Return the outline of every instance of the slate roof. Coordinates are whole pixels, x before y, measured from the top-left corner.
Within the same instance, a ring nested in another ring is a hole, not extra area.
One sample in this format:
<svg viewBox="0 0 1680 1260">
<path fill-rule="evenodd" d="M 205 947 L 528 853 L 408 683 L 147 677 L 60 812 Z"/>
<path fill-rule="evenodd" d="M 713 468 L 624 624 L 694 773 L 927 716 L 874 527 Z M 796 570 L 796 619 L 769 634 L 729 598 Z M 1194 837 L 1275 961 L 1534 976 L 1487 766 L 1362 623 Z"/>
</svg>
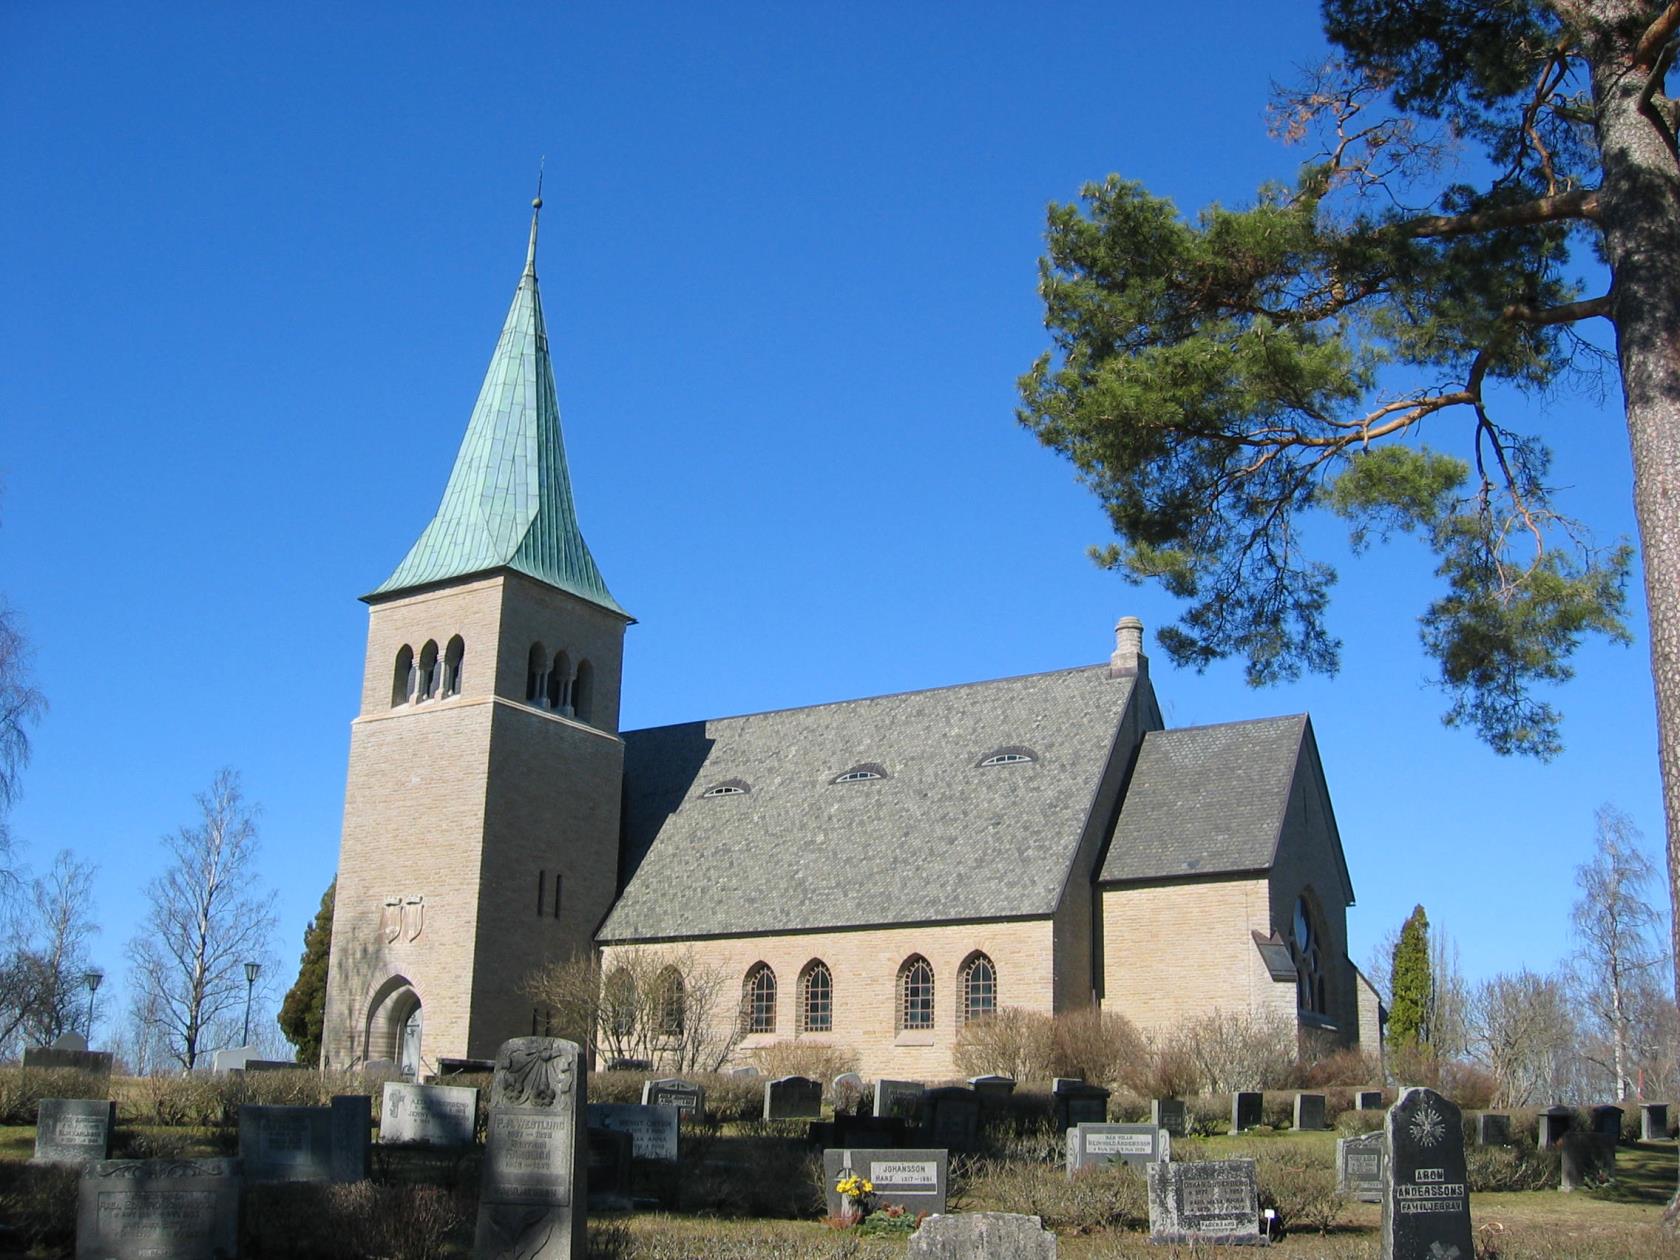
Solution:
<svg viewBox="0 0 1680 1260">
<path fill-rule="evenodd" d="M 535 268 L 537 217 L 534 209 L 527 260 L 438 509 L 399 567 L 368 599 L 497 568 L 510 568 L 627 617 L 610 593 L 578 527 L 564 448 L 555 385 Z"/>
<path fill-rule="evenodd" d="M 597 935 L 607 941 L 810 930 L 879 924 L 1050 915 L 1058 904 L 1134 683 L 1094 667 L 624 733 L 626 887 Z M 1030 749 L 1036 762 L 980 768 L 978 762 L 1004 749 Z M 886 778 L 837 784 L 834 778 L 866 763 L 880 767 Z M 747 785 L 745 793 L 704 798 L 704 791 L 731 780 Z"/>
<path fill-rule="evenodd" d="M 1110 846 L 1098 877 L 1100 882 L 1121 882 L 1270 869 L 1274 861 L 1290 793 L 1307 730 L 1307 715 L 1298 715 L 1152 732 L 1144 737 Z"/>
</svg>

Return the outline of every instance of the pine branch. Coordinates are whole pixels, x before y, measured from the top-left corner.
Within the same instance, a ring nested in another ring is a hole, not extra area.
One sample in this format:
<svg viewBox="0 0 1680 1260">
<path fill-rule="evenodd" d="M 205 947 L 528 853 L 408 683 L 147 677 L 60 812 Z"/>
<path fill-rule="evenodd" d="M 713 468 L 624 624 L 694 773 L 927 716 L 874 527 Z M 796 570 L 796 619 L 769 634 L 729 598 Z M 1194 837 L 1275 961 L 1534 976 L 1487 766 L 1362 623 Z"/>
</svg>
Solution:
<svg viewBox="0 0 1680 1260">
<path fill-rule="evenodd" d="M 1631 61 L 1633 68 L 1648 69 L 1654 66 L 1663 49 L 1680 29 L 1680 0 L 1672 0 L 1646 29 L 1635 48 Z"/>
<path fill-rule="evenodd" d="M 1573 322 L 1594 317 L 1610 318 L 1612 314 L 1611 297 L 1607 294 L 1596 298 L 1544 308 L 1536 308 L 1521 304 L 1510 304 L 1501 311 L 1502 318 L 1534 326 L 1546 326 Z"/>
<path fill-rule="evenodd" d="M 1457 236 L 1511 227 L 1575 219 L 1597 220 L 1600 209 L 1597 190 L 1576 190 L 1568 193 L 1538 198 L 1522 204 L 1460 215 L 1422 216 L 1397 225 L 1396 231 L 1409 238 L 1427 238 Z"/>
</svg>

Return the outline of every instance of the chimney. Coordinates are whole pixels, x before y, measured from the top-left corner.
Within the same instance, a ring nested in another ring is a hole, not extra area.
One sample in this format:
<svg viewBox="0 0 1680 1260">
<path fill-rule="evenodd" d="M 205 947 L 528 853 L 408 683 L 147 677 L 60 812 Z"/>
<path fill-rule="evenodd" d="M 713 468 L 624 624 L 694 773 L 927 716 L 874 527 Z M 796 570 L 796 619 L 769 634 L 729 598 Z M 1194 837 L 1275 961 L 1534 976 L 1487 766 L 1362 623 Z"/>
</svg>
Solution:
<svg viewBox="0 0 1680 1260">
<path fill-rule="evenodd" d="M 1143 634 L 1143 622 L 1135 616 L 1126 616 L 1119 619 L 1115 626 L 1115 648 L 1110 658 L 1109 677 L 1113 678 L 1143 675 L 1147 675 L 1148 659 L 1142 650 Z"/>
</svg>

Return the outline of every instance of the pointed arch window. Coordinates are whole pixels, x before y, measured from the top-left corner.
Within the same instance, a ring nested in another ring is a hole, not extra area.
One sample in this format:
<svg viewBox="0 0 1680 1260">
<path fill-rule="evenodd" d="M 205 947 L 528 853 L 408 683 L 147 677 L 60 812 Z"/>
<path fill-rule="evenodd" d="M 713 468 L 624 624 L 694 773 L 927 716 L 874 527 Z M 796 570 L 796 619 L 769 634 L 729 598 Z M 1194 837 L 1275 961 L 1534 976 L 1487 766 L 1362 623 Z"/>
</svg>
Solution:
<svg viewBox="0 0 1680 1260">
<path fill-rule="evenodd" d="M 414 666 L 414 654 L 411 646 L 405 645 L 398 652 L 394 665 L 391 700 L 391 707 L 397 707 L 411 701 L 416 678 Z"/>
<path fill-rule="evenodd" d="M 440 680 L 440 668 L 438 648 L 434 640 L 428 640 L 422 649 L 418 664 L 419 679 L 416 698 L 420 701 L 428 701 L 436 697 Z"/>
<path fill-rule="evenodd" d="M 661 970 L 658 979 L 658 1024 L 660 1035 L 669 1038 L 680 1038 L 684 1035 L 686 1019 L 685 1000 L 685 984 L 681 971 L 675 966 L 667 966 Z"/>
<path fill-rule="evenodd" d="M 901 965 L 898 980 L 898 1012 L 897 1027 L 899 1031 L 923 1031 L 934 1029 L 934 974 L 930 963 L 921 955 L 913 955 Z"/>
<path fill-rule="evenodd" d="M 815 959 L 808 963 L 801 974 L 798 1009 L 799 1031 L 803 1033 L 824 1033 L 832 1031 L 833 1003 L 833 983 L 831 971 L 821 959 Z"/>
<path fill-rule="evenodd" d="M 1298 1010 L 1324 1015 L 1327 1010 L 1319 919 L 1307 895 L 1303 894 L 1297 898 L 1292 926 L 1290 945 L 1297 972 Z"/>
<path fill-rule="evenodd" d="M 997 976 L 995 966 L 990 958 L 982 952 L 975 951 L 963 964 L 959 974 L 959 1022 L 963 1023 L 995 1014 L 997 1007 Z"/>
<path fill-rule="evenodd" d="M 767 963 L 758 962 L 749 970 L 743 983 L 742 998 L 742 1030 L 746 1033 L 773 1033 L 776 1026 L 776 976 Z"/>
<path fill-rule="evenodd" d="M 459 634 L 450 639 L 445 652 L 443 679 L 443 697 L 459 696 L 461 688 L 464 653 L 464 641 Z"/>
<path fill-rule="evenodd" d="M 615 1039 L 622 1040 L 631 1036 L 636 1026 L 637 993 L 635 980 L 626 968 L 618 967 L 608 974 L 602 988 L 605 1023 Z"/>
</svg>

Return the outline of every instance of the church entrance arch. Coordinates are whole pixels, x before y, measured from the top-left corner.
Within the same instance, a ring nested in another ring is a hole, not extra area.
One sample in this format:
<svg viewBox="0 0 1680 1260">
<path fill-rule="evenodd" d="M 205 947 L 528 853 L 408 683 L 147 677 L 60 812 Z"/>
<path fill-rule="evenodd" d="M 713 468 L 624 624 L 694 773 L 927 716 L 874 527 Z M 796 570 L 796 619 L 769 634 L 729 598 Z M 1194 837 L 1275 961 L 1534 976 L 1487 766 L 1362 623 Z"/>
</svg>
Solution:
<svg viewBox="0 0 1680 1260">
<path fill-rule="evenodd" d="M 405 1075 L 418 1078 L 422 1071 L 422 1005 L 419 995 L 405 976 L 393 976 L 375 990 L 369 1002 L 364 1035 L 364 1060 L 393 1060 Z"/>
</svg>

